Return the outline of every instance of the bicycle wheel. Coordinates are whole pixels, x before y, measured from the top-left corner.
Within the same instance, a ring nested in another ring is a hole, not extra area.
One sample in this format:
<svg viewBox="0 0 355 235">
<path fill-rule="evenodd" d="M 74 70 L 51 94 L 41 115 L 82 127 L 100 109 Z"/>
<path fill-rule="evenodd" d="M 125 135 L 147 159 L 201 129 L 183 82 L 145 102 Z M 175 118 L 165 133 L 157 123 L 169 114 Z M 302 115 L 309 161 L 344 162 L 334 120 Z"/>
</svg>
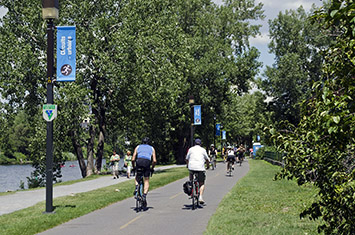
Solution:
<svg viewBox="0 0 355 235">
<path fill-rule="evenodd" d="M 200 193 L 199 186 L 199 182 L 195 181 L 196 195 L 196 200 L 195 198 L 196 202 L 196 207 L 199 207 L 199 203 L 200 205 L 199 200 Z"/>
<path fill-rule="evenodd" d="M 191 193 L 192 201 L 192 208 L 194 211 L 195 207 L 195 198 L 196 188 L 194 180 L 192 183 L 192 195 Z"/>
<path fill-rule="evenodd" d="M 136 198 L 136 211 L 138 212 L 142 210 L 143 206 L 143 185 L 141 182 L 138 187 Z"/>
</svg>

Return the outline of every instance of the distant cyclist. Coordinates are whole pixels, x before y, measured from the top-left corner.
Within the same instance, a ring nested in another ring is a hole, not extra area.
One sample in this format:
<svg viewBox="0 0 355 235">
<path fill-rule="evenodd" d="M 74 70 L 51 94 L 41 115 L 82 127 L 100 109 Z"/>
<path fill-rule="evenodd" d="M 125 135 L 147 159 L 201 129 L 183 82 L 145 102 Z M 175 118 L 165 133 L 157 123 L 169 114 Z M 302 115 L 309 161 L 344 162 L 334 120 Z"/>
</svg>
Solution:
<svg viewBox="0 0 355 235">
<path fill-rule="evenodd" d="M 215 144 L 211 144 L 211 146 L 208 152 L 208 154 L 210 158 L 210 160 L 212 164 L 212 169 L 216 168 L 216 161 L 217 155 L 217 151 L 214 145 Z"/>
<path fill-rule="evenodd" d="M 243 159 L 244 161 L 244 154 L 246 150 L 247 149 L 245 149 L 243 144 L 242 143 L 238 149 L 237 148 L 238 160 L 241 166 Z"/>
<path fill-rule="evenodd" d="M 233 149 L 231 146 L 228 146 L 227 149 L 227 174 L 229 170 L 229 168 L 230 166 L 233 170 L 234 168 L 234 164 L 236 159 L 234 150 Z"/>
<path fill-rule="evenodd" d="M 142 139 L 142 144 L 137 146 L 134 151 L 132 158 L 132 164 L 133 168 L 142 168 L 143 170 L 144 183 L 143 198 L 143 202 L 146 207 L 147 202 L 146 201 L 146 197 L 149 190 L 149 178 L 152 171 L 153 173 L 156 162 L 157 164 L 155 150 L 150 144 L 149 146 L 149 139 L 150 138 L 146 137 Z M 135 186 L 136 184 L 134 195 L 136 194 L 138 186 L 137 178 L 137 174 L 135 180 Z"/>
<path fill-rule="evenodd" d="M 204 205 L 203 195 L 205 187 L 205 181 L 206 177 L 205 170 L 205 162 L 207 165 L 207 169 L 209 166 L 209 158 L 206 151 L 202 146 L 201 148 L 201 140 L 196 138 L 195 142 L 195 146 L 191 147 L 188 152 L 186 158 L 186 160 L 190 174 L 189 176 L 191 181 L 192 181 L 193 173 L 197 173 L 200 189 L 200 193 L 199 202 Z"/>
</svg>

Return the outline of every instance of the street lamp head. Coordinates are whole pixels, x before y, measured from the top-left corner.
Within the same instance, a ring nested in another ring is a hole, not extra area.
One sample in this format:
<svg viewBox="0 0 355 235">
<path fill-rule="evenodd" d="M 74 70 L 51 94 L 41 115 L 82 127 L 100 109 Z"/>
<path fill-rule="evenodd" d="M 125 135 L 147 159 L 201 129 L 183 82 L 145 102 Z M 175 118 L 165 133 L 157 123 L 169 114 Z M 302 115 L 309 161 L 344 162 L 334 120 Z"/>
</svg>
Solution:
<svg viewBox="0 0 355 235">
<path fill-rule="evenodd" d="M 59 17 L 59 0 L 42 0 L 42 15 L 43 19 L 58 19 Z"/>
<path fill-rule="evenodd" d="M 195 96 L 191 95 L 189 97 L 189 104 L 192 105 L 193 105 L 195 101 L 194 102 L 194 97 Z"/>
</svg>

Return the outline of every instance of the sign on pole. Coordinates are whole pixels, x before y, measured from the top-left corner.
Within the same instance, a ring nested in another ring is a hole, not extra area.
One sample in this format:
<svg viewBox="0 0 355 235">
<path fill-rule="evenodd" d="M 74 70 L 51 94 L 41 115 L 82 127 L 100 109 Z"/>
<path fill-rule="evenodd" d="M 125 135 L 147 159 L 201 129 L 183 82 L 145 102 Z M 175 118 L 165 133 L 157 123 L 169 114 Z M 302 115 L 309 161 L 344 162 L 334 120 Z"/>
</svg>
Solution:
<svg viewBox="0 0 355 235">
<path fill-rule="evenodd" d="M 222 139 L 225 140 L 226 140 L 226 131 L 222 131 Z"/>
<path fill-rule="evenodd" d="M 216 124 L 216 136 L 220 136 L 221 126 L 221 124 Z"/>
<path fill-rule="evenodd" d="M 76 69 L 76 26 L 57 26 L 57 81 L 61 82 L 64 81 L 75 81 Z"/>
<path fill-rule="evenodd" d="M 194 105 L 194 125 L 200 125 L 202 124 L 201 115 L 201 105 Z"/>
<path fill-rule="evenodd" d="M 43 106 L 43 118 L 48 122 L 50 122 L 54 120 L 57 116 L 57 105 L 50 104 L 46 104 L 44 105 Z"/>
</svg>

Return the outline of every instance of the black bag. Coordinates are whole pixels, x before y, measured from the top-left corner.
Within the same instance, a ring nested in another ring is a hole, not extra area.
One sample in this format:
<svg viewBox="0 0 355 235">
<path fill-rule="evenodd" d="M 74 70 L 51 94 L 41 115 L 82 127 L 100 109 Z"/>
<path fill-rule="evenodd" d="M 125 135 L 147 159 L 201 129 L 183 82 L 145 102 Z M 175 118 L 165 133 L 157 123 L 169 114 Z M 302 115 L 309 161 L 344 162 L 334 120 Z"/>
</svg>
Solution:
<svg viewBox="0 0 355 235">
<path fill-rule="evenodd" d="M 189 197 L 192 193 L 192 185 L 190 181 L 186 181 L 183 185 L 183 189 L 184 193 L 188 195 Z"/>
</svg>

